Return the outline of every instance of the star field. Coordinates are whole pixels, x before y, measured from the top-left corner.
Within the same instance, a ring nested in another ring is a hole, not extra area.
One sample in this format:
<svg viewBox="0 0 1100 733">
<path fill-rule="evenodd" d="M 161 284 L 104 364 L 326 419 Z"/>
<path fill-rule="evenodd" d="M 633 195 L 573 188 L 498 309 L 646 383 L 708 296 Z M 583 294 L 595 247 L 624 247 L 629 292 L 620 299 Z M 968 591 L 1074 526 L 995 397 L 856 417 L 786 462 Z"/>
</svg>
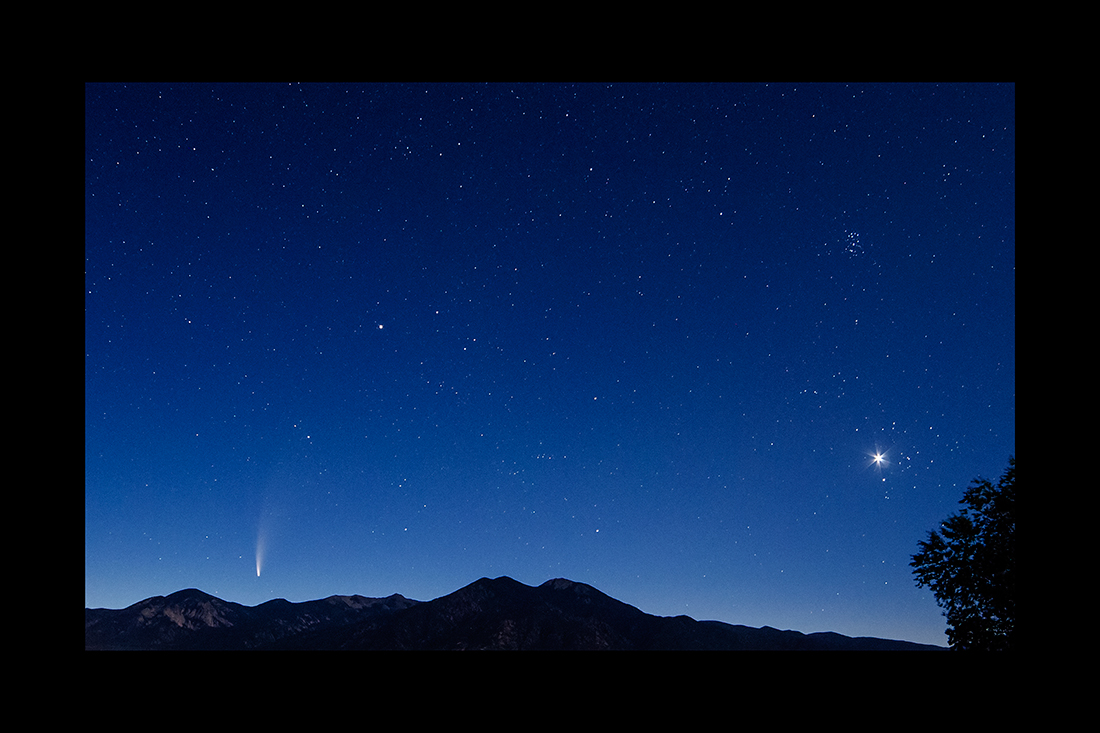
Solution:
<svg viewBox="0 0 1100 733">
<path fill-rule="evenodd" d="M 431 599 L 485 576 L 509 575 L 529 585 L 567 576 L 655 614 L 946 644 L 944 620 L 929 591 L 915 588 L 908 564 L 917 542 L 953 511 L 972 477 L 998 477 L 1015 449 L 1014 89 L 1013 85 L 515 84 L 460 85 L 196 84 L 90 84 L 85 89 L 85 605 L 116 608 L 190 586 L 249 606 L 278 596 L 297 602 L 339 593 Z"/>
</svg>

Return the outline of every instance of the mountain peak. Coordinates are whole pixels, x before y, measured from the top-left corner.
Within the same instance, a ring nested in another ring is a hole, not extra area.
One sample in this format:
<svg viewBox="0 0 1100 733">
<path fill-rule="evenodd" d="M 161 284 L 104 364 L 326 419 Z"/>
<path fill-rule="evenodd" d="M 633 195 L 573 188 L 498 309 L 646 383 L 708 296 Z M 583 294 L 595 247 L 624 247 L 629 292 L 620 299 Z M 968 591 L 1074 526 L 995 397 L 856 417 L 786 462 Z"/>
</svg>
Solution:
<svg viewBox="0 0 1100 733">
<path fill-rule="evenodd" d="M 555 578 L 546 581 L 539 587 L 557 590 L 567 590 L 579 584 L 566 578 Z"/>
<path fill-rule="evenodd" d="M 189 588 L 172 593 L 164 598 L 171 603 L 196 602 L 220 601 L 222 600 L 196 588 Z"/>
</svg>

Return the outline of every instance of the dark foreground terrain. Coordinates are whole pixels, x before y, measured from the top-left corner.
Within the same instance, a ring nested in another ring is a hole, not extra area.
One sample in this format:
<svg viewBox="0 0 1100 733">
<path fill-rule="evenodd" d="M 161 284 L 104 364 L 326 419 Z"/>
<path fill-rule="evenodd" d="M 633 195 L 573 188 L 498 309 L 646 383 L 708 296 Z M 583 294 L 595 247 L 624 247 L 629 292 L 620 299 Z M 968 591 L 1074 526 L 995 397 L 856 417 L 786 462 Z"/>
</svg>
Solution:
<svg viewBox="0 0 1100 733">
<path fill-rule="evenodd" d="M 853 638 L 834 633 L 804 633 L 696 620 L 686 616 L 656 617 L 612 598 L 586 584 L 556 578 L 533 588 L 507 577 L 481 579 L 446 596 L 422 603 L 397 594 L 384 598 L 337 596 L 302 603 L 274 600 L 252 607 L 222 600 L 195 589 L 181 590 L 166 597 L 156 596 L 119 610 L 86 608 L 85 649 L 90 650 L 494 650 L 812 650 L 863 651 L 940 650 L 944 647 L 868 637 Z"/>
</svg>

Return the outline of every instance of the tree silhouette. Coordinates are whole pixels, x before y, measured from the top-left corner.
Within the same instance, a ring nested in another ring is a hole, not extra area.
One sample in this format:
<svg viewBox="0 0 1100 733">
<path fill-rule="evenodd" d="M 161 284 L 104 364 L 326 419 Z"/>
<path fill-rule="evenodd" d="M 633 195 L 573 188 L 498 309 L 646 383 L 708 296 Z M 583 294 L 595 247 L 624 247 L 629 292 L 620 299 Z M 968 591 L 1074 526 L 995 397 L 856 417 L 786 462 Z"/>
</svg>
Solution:
<svg viewBox="0 0 1100 733">
<path fill-rule="evenodd" d="M 1007 468 L 996 486 L 979 477 L 970 484 L 960 502 L 965 507 L 942 523 L 939 532 L 929 531 L 929 539 L 918 543 L 920 551 L 911 558 L 918 587 L 929 587 L 942 607 L 949 626 L 947 633 L 952 648 L 960 650 L 1008 650 L 1013 648 L 1015 609 L 1015 515 L 1014 504 L 1015 460 L 1010 456 Z"/>
</svg>

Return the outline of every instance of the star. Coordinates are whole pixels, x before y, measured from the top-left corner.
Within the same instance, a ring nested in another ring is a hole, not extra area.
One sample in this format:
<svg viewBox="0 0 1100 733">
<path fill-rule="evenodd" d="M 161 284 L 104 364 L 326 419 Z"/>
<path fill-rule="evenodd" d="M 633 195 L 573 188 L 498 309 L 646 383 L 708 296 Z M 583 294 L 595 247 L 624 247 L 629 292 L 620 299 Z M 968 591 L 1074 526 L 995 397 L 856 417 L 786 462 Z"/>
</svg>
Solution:
<svg viewBox="0 0 1100 733">
<path fill-rule="evenodd" d="M 876 448 L 874 452 L 867 454 L 870 460 L 867 466 L 876 468 L 881 476 L 882 469 L 891 462 L 887 459 L 887 452 L 880 449 L 881 448 Z"/>
</svg>

